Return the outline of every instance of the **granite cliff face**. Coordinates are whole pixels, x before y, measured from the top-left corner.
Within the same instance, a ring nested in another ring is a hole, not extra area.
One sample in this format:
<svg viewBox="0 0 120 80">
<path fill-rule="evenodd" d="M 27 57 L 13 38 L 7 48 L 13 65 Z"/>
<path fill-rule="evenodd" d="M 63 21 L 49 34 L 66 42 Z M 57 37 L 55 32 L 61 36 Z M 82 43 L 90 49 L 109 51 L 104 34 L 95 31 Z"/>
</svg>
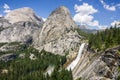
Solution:
<svg viewBox="0 0 120 80">
<path fill-rule="evenodd" d="M 97 80 L 95 79 L 100 80 L 117 80 L 118 75 L 120 74 L 118 70 L 120 66 L 120 56 L 119 52 L 120 50 L 120 46 L 117 46 L 113 48 L 107 49 L 107 50 L 102 52 L 96 53 L 87 49 L 87 46 L 86 46 L 79 62 L 73 71 L 73 76 L 74 80 L 76 80 L 76 79 L 81 77 L 82 80 L 86 79 L 89 80 Z"/>
<path fill-rule="evenodd" d="M 38 41 L 35 45 L 35 47 L 39 49 L 40 50 L 44 49 L 44 50 L 57 54 L 64 55 L 67 51 L 71 51 L 71 49 L 74 50 L 79 46 L 80 42 L 80 37 L 76 31 L 75 29 L 78 28 L 75 23 L 72 19 L 69 11 L 66 7 L 62 6 L 56 9 L 56 10 L 52 12 L 44 24 L 42 29 L 39 35 Z"/>
<path fill-rule="evenodd" d="M 0 31 L 1 31 L 5 28 L 11 27 L 11 25 L 8 20 L 5 19 L 1 17 L 0 20 Z"/>
<path fill-rule="evenodd" d="M 36 15 L 32 9 L 28 7 L 23 7 L 25 8 L 21 8 L 13 10 L 5 16 L 5 20 L 6 18 L 10 23 L 14 24 L 13 23 L 24 21 L 22 22 L 33 22 L 39 25 L 41 25 L 43 22 L 42 18 L 41 18 L 37 16 Z"/>
<path fill-rule="evenodd" d="M 7 28 L 4 28 L 0 33 L 0 42 L 25 42 L 31 39 L 32 41 L 34 37 L 37 36 L 37 31 L 38 33 L 40 29 L 39 26 L 36 25 L 36 24 L 29 22 L 17 22 L 19 23 L 11 24 L 11 26 Z"/>
<path fill-rule="evenodd" d="M 5 16 L 4 18 L 0 18 L 1 22 L 0 20 L 0 42 L 27 42 L 31 41 L 35 47 L 36 48 L 41 51 L 42 49 L 46 49 L 44 50 L 57 54 L 63 55 L 67 52 L 69 51 L 69 53 L 74 53 L 74 51 L 78 48 L 80 44 L 80 40 L 81 36 L 80 37 L 76 30 L 78 28 L 74 21 L 73 21 L 69 11 L 66 7 L 62 6 L 56 9 L 56 10 L 52 12 L 44 24 L 43 20 L 41 18 L 37 17 L 32 9 L 26 7 L 17 9 L 12 11 Z"/>
<path fill-rule="evenodd" d="M 43 22 L 43 20 L 35 15 L 35 14 L 32 9 L 28 8 L 19 8 L 21 9 L 17 9 L 12 11 L 5 16 L 5 18 L 0 18 L 0 42 L 26 42 L 30 40 L 32 41 L 33 40 L 34 42 L 35 38 L 39 35 L 37 35 L 41 29 Z"/>
</svg>

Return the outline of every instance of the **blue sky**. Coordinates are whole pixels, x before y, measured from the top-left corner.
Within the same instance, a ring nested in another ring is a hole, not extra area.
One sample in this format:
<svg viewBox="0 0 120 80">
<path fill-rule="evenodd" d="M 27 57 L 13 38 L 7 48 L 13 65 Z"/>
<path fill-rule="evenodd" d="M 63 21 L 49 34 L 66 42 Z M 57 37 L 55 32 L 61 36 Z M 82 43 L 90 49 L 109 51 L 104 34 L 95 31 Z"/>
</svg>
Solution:
<svg viewBox="0 0 120 80">
<path fill-rule="evenodd" d="M 51 12 L 55 9 L 60 6 L 64 6 L 68 7 L 74 20 L 79 24 L 83 24 L 89 26 L 89 28 L 105 28 L 109 26 L 110 26 L 110 24 L 116 21 L 120 20 L 120 0 L 0 0 L 0 15 L 4 15 L 8 13 L 8 12 L 17 8 L 28 7 L 32 8 L 35 12 L 38 15 L 44 18 L 47 18 Z"/>
</svg>

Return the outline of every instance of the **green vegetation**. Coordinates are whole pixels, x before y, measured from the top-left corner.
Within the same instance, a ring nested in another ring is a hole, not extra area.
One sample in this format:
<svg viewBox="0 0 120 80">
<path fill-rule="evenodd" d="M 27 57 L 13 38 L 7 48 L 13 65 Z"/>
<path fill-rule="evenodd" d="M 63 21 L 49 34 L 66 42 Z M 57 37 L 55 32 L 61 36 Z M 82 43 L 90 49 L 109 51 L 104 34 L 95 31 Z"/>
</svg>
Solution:
<svg viewBox="0 0 120 80">
<path fill-rule="evenodd" d="M 12 42 L 7 44 L 11 45 L 19 45 L 21 43 L 19 42 Z"/>
<path fill-rule="evenodd" d="M 83 31 L 78 28 L 76 29 L 75 29 L 78 33 L 80 36 L 84 36 L 84 39 L 88 39 L 90 35 L 90 33 L 87 33 Z"/>
<path fill-rule="evenodd" d="M 120 74 L 117 79 L 118 80 L 120 80 Z"/>
<path fill-rule="evenodd" d="M 89 47 L 92 49 L 97 49 L 99 51 L 104 50 L 111 47 L 116 46 L 120 44 L 120 28 L 117 28 L 115 25 L 114 29 L 112 26 L 110 29 L 106 29 L 105 31 L 97 32 L 97 34 L 91 34 L 91 36 L 89 38 Z"/>
<path fill-rule="evenodd" d="M 8 43 L 0 43 L 0 47 L 4 46 L 4 45 Z"/>
<path fill-rule="evenodd" d="M 63 66 L 63 65 L 66 61 L 66 56 L 63 56 L 55 55 L 49 52 L 47 52 L 44 50 L 43 50 L 40 52 L 32 47 L 25 44 L 19 44 L 16 49 L 8 52 L 3 52 L 3 54 L 12 53 L 14 53 L 18 55 L 19 56 L 15 59 L 7 62 L 1 61 L 0 62 L 0 80 L 73 80 L 72 76 L 72 72 L 70 71 L 68 71 L 61 67 Z M 45 70 L 50 66 L 54 66 L 55 68 L 52 74 L 50 75 L 46 74 L 48 75 L 43 74 L 47 71 Z M 35 60 L 31 60 L 29 57 L 31 52 L 33 54 L 37 57 L 36 58 Z M 20 54 L 22 54 L 25 53 L 25 57 L 23 58 L 19 57 Z M 9 71 L 7 73 L 3 73 L 3 71 L 4 69 Z M 14 43 L 14 45 L 18 45 L 18 43 Z M 13 44 L 12 42 L 11 44 Z"/>
<path fill-rule="evenodd" d="M 120 80 L 120 74 L 119 74 L 117 78 L 117 80 Z M 119 73 L 120 73 L 120 66 L 118 69 Z"/>
<path fill-rule="evenodd" d="M 82 80 L 82 78 L 78 78 L 77 80 Z"/>
</svg>

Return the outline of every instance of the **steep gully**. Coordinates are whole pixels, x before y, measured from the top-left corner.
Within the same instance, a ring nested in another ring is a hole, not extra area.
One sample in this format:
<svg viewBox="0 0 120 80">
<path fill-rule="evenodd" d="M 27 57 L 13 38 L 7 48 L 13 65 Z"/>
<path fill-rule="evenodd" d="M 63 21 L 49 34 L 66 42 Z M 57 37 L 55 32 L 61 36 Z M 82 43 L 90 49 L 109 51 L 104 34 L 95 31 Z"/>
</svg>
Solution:
<svg viewBox="0 0 120 80">
<path fill-rule="evenodd" d="M 70 63 L 72 64 L 68 65 L 67 70 L 70 70 L 70 68 L 73 72 L 73 70 L 77 65 L 81 57 L 85 44 L 86 43 L 82 43 L 79 49 L 79 51 L 77 56 L 75 60 L 72 60 L 74 61 Z"/>
</svg>

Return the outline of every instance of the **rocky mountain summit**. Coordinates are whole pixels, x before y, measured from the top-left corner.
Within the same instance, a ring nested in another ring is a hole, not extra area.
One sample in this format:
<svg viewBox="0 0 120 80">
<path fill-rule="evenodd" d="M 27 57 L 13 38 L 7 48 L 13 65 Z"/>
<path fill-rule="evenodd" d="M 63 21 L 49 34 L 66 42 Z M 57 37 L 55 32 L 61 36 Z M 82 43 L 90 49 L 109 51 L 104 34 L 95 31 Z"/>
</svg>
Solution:
<svg viewBox="0 0 120 80">
<path fill-rule="evenodd" d="M 32 9 L 28 8 L 24 7 L 26 8 L 22 8 L 14 10 L 7 14 L 4 18 L 0 18 L 0 42 L 24 42 L 35 40 L 36 37 L 39 31 L 40 31 L 43 24 L 43 20 L 35 15 L 35 14 Z"/>
<path fill-rule="evenodd" d="M 36 48 L 41 51 L 43 49 L 50 52 L 57 54 L 63 55 L 67 52 L 74 53 L 71 51 L 76 50 L 80 43 L 80 38 L 81 36 L 77 33 L 76 29 L 78 28 L 74 21 L 73 21 L 69 11 L 66 7 L 62 6 L 56 9 L 56 10 L 52 12 L 44 24 L 42 19 L 35 15 L 34 11 L 31 9 L 26 7 L 17 9 L 12 11 L 5 16 L 5 17 L 0 19 L 1 21 L 1 29 L 2 31 L 0 33 L 0 42 L 27 42 L 31 41 L 31 43 L 33 43 L 35 47 Z M 6 26 L 8 27 L 3 29 L 2 28 Z"/>
<path fill-rule="evenodd" d="M 75 29 L 78 28 L 74 21 L 73 21 L 69 11 L 66 7 L 62 6 L 56 9 L 56 10 L 52 12 L 46 21 L 43 25 L 42 29 L 39 35 L 38 41 L 35 46 L 37 48 L 40 50 L 43 49 L 50 52 L 57 54 L 64 55 L 67 51 L 76 50 L 77 46 L 78 47 L 80 43 L 80 37 Z"/>
<path fill-rule="evenodd" d="M 11 23 L 13 24 L 14 23 L 23 21 L 24 22 L 33 22 L 39 25 L 41 25 L 43 22 L 42 18 L 38 17 L 31 8 L 27 7 L 23 7 L 25 8 L 21 8 L 13 10 L 6 15 L 5 18 L 6 19 Z"/>
</svg>

